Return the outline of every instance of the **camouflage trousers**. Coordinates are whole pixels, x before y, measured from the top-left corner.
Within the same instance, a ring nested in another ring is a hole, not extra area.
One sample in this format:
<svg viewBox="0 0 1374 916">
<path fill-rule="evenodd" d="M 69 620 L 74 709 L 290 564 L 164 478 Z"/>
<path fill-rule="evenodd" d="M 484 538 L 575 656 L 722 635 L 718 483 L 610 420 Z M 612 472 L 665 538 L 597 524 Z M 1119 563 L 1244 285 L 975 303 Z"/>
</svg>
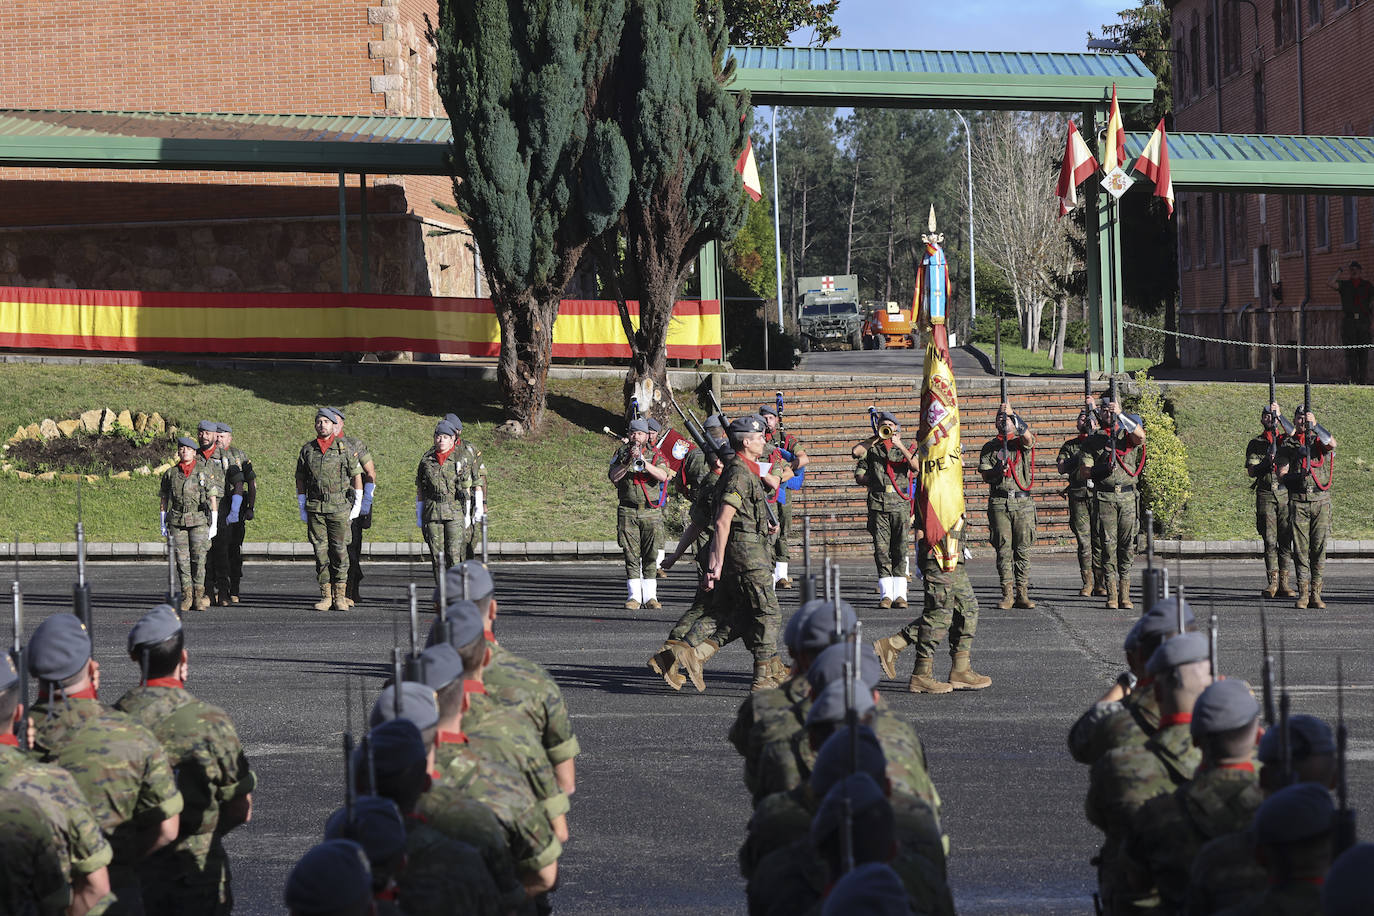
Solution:
<svg viewBox="0 0 1374 916">
<path fill-rule="evenodd" d="M 994 497 L 989 498 L 987 510 L 991 543 L 996 553 L 996 564 L 1000 582 L 1004 585 L 1015 584 L 1026 588 L 1029 584 L 1030 550 L 1034 545 L 1036 534 L 1036 512 L 1033 500 L 1029 497 Z"/>
<path fill-rule="evenodd" d="M 901 634 L 913 645 L 917 659 L 932 658 L 939 645 L 949 636 L 951 654 L 970 651 L 978 624 L 978 604 L 965 567 L 961 561 L 951 573 L 942 569 L 935 559 L 928 557 L 921 560 L 921 570 L 924 577 L 924 599 L 922 616 L 902 629 Z"/>
<path fill-rule="evenodd" d="M 1286 570 L 1290 565 L 1293 548 L 1293 531 L 1287 489 L 1280 488 L 1273 490 L 1256 490 L 1256 528 L 1263 541 L 1266 572 L 1271 573 Z"/>
<path fill-rule="evenodd" d="M 709 594 L 708 605 L 702 616 L 693 624 L 685 640 L 692 646 L 712 637 L 721 647 L 734 638 L 742 638 L 757 662 L 763 662 L 777 656 L 777 640 L 780 627 L 780 611 L 772 584 L 771 569 L 765 566 L 744 568 L 735 567 L 727 557 L 723 575 Z"/>
<path fill-rule="evenodd" d="M 314 549 L 317 580 L 321 586 L 331 583 L 346 585 L 348 580 L 349 560 L 348 546 L 351 540 L 351 525 L 348 516 L 350 511 L 346 509 L 336 513 L 307 512 L 307 529 L 309 541 Z"/>
<path fill-rule="evenodd" d="M 873 539 L 875 562 L 879 579 L 905 575 L 910 540 L 912 533 L 910 504 L 895 494 L 885 500 L 882 508 L 868 507 L 868 530 Z"/>
<path fill-rule="evenodd" d="M 1293 542 L 1293 558 L 1297 580 L 1299 584 L 1320 581 L 1324 570 L 1328 538 L 1331 525 L 1331 506 L 1329 494 L 1324 492 L 1319 494 L 1290 494 L 1288 501 Z"/>
<path fill-rule="evenodd" d="M 463 524 L 462 518 L 447 520 L 435 520 L 426 522 L 422 530 L 423 536 L 431 551 L 431 559 L 432 573 L 437 587 L 449 568 L 463 562 L 468 539 L 467 531 Z"/>
<path fill-rule="evenodd" d="M 1092 491 L 1084 489 L 1080 494 L 1071 490 L 1068 496 L 1069 523 L 1076 540 L 1078 564 L 1081 572 L 1086 575 L 1091 571 L 1102 568 L 1101 542 L 1093 535 L 1097 525 L 1097 504 Z"/>
<path fill-rule="evenodd" d="M 779 531 L 772 545 L 772 557 L 777 562 L 785 562 L 789 561 L 790 548 L 789 537 L 791 529 L 792 511 L 791 501 L 787 503 L 774 505 L 774 509 L 779 525 Z M 798 491 L 792 491 L 793 495 Z"/>
<path fill-rule="evenodd" d="M 656 567 L 658 550 L 664 546 L 664 524 L 662 511 L 659 507 L 638 508 L 620 505 L 617 512 L 617 541 L 624 554 L 626 579 L 640 579 L 653 577 Z"/>
<path fill-rule="evenodd" d="M 695 624 L 707 613 L 711 606 L 711 596 L 715 593 L 705 591 L 698 585 L 692 603 L 669 632 L 668 640 L 685 640 L 692 631 Z M 695 549 L 698 584 L 704 575 L 709 561 L 710 537 L 705 533 L 697 538 Z M 713 635 L 704 629 L 698 633 L 697 642 L 690 645 L 696 645 Z M 716 630 L 720 629 L 718 620 Z"/>
<path fill-rule="evenodd" d="M 1138 524 L 1136 496 L 1135 491 L 1123 493 L 1104 492 L 1100 490 L 1096 494 L 1098 533 L 1101 545 L 1102 565 L 1109 580 L 1129 577 L 1135 553 Z"/>
<path fill-rule="evenodd" d="M 176 566 L 183 594 L 190 595 L 194 589 L 203 589 L 206 581 L 207 561 L 210 545 L 208 534 L 208 525 L 188 527 L 169 525 L 168 529 L 172 538 L 175 554 Z"/>
</svg>

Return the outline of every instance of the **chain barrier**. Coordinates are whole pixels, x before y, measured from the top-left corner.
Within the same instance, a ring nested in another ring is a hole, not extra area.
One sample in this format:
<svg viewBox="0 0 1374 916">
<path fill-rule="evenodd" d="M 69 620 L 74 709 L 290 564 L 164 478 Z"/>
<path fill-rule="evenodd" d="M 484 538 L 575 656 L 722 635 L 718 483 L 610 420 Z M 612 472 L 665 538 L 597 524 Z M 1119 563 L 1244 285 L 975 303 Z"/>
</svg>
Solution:
<svg viewBox="0 0 1374 916">
<path fill-rule="evenodd" d="M 1318 345 L 1276 344 L 1230 339 L 1224 339 L 1169 330 L 1161 328 L 1127 321 L 1123 321 L 1122 326 L 1182 338 L 1206 342 L 1244 347 L 1260 347 L 1285 350 L 1353 350 L 1374 348 L 1374 343 L 1334 345 Z"/>
</svg>

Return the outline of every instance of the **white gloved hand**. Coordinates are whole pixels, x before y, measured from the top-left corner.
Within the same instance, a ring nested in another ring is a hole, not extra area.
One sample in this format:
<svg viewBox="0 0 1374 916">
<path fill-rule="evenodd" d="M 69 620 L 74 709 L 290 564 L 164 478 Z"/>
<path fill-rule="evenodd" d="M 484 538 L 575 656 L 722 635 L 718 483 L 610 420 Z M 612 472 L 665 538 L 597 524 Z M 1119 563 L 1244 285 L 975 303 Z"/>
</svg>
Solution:
<svg viewBox="0 0 1374 916">
<path fill-rule="evenodd" d="M 166 524 L 166 511 L 160 511 L 160 528 L 161 536 L 165 538 L 169 536 L 169 531 Z"/>
<path fill-rule="evenodd" d="M 363 490 L 357 488 L 354 492 L 354 498 L 349 515 L 350 520 L 356 519 L 362 513 Z"/>
<path fill-rule="evenodd" d="M 237 524 L 240 519 L 240 513 L 243 497 L 240 493 L 231 495 L 231 507 L 226 519 L 227 523 L 232 524 Z"/>
<path fill-rule="evenodd" d="M 208 533 L 208 537 L 211 541 L 217 536 L 217 526 L 218 520 L 216 516 L 212 515 L 210 518 Z"/>
<path fill-rule="evenodd" d="M 479 521 L 487 516 L 484 500 L 484 490 L 480 487 L 475 489 L 475 503 L 474 520 Z"/>
<path fill-rule="evenodd" d="M 362 505 L 361 514 L 366 514 L 371 512 L 374 498 L 376 484 L 370 482 L 364 484 L 362 500 Z"/>
<path fill-rule="evenodd" d="M 417 500 L 415 504 L 417 527 L 423 529 L 423 501 Z"/>
<path fill-rule="evenodd" d="M 298 494 L 297 498 L 298 500 L 299 513 L 300 521 L 304 522 L 307 521 L 306 504 L 306 498 L 305 494 Z"/>
</svg>

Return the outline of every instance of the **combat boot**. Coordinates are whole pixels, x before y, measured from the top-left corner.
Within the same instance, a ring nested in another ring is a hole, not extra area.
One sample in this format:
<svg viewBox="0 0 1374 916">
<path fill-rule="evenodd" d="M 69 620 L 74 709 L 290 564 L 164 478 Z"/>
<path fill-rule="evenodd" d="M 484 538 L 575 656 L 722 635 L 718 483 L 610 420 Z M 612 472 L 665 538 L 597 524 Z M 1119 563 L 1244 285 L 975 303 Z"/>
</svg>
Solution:
<svg viewBox="0 0 1374 916">
<path fill-rule="evenodd" d="M 1323 583 L 1321 577 L 1314 577 L 1311 584 L 1309 604 L 1311 608 L 1324 609 L 1326 606 L 1321 595 Z"/>
<path fill-rule="evenodd" d="M 1089 596 L 1093 594 L 1095 584 L 1093 572 L 1088 570 L 1081 570 L 1082 587 L 1078 593 L 1079 596 Z"/>
<path fill-rule="evenodd" d="M 335 611 L 347 611 L 351 605 L 346 595 L 346 584 L 335 584 L 333 587 L 333 596 L 332 609 Z"/>
<path fill-rule="evenodd" d="M 1309 606 L 1309 587 L 1307 582 L 1299 580 L 1297 586 L 1296 601 L 1294 607 L 1297 609 L 1307 609 Z"/>
<path fill-rule="evenodd" d="M 1024 609 L 1032 609 L 1036 607 L 1036 603 L 1028 596 L 1028 585 L 1022 584 L 1017 584 L 1015 591 L 1016 597 L 1014 607 Z"/>
<path fill-rule="evenodd" d="M 901 652 L 911 643 L 901 632 L 892 636 L 881 638 L 873 643 L 874 651 L 887 678 L 896 679 L 896 674 L 895 664 Z"/>
<path fill-rule="evenodd" d="M 1124 577 L 1119 580 L 1118 593 L 1119 607 L 1123 609 L 1132 609 L 1133 605 L 1130 598 L 1130 581 L 1129 577 Z"/>
<path fill-rule="evenodd" d="M 191 610 L 194 603 L 194 599 L 192 590 L 183 587 L 179 610 L 183 612 Z"/>
<path fill-rule="evenodd" d="M 1093 596 L 1105 596 L 1108 594 L 1107 581 L 1107 577 L 1104 569 L 1100 567 L 1095 567 L 1093 571 L 1093 588 L 1091 594 Z"/>
<path fill-rule="evenodd" d="M 1106 600 L 1105 607 L 1108 609 L 1118 609 L 1118 599 L 1117 584 L 1115 580 L 1108 578 L 1106 582 Z"/>
<path fill-rule="evenodd" d="M 997 607 L 1000 609 L 1011 609 L 1015 602 L 1013 591 L 1013 584 L 1009 582 L 1005 582 L 1001 584 L 1002 592 L 1002 598 Z"/>
<path fill-rule="evenodd" d="M 672 647 L 665 643 L 662 649 L 648 660 L 648 667 L 663 678 L 667 684 L 675 690 L 680 690 L 686 680 L 685 675 L 678 671 L 678 662 Z"/>
<path fill-rule="evenodd" d="M 207 610 L 210 606 L 210 602 L 208 597 L 205 593 L 203 588 L 196 588 L 194 591 L 194 606 L 196 610 L 201 611 Z"/>
<path fill-rule="evenodd" d="M 780 685 L 784 682 L 791 676 L 791 672 L 788 666 L 782 662 L 780 656 L 774 656 L 770 663 L 771 665 L 770 671 L 772 676 L 776 683 Z"/>
<path fill-rule="evenodd" d="M 1296 593 L 1291 586 L 1288 572 L 1285 570 L 1280 570 L 1278 576 L 1278 588 L 1276 594 L 1280 597 L 1294 597 Z"/>
<path fill-rule="evenodd" d="M 754 678 L 751 687 L 751 692 L 768 689 L 776 689 L 778 684 L 771 674 L 772 659 L 761 662 L 754 662 Z"/>
<path fill-rule="evenodd" d="M 914 670 L 908 685 L 909 692 L 918 693 L 940 694 L 952 692 L 955 687 L 949 683 L 938 681 L 933 674 L 933 658 L 917 658 Z"/>
<path fill-rule="evenodd" d="M 333 606 L 333 592 L 331 583 L 324 583 L 320 585 L 321 595 L 321 600 L 313 605 L 315 611 L 327 611 Z"/>
<path fill-rule="evenodd" d="M 954 690 L 976 690 L 983 689 L 991 685 L 992 679 L 973 670 L 970 661 L 970 654 L 967 650 L 953 653 L 952 660 L 952 667 L 949 682 Z"/>
<path fill-rule="evenodd" d="M 699 692 L 704 692 L 705 686 L 702 663 L 703 660 L 695 648 L 681 640 L 669 640 L 664 644 L 672 653 L 676 664 L 681 667 Z"/>
<path fill-rule="evenodd" d="M 1268 585 L 1261 593 L 1263 597 L 1272 598 L 1277 594 L 1279 586 L 1278 581 L 1279 574 L 1277 570 L 1269 570 L 1267 577 Z"/>
</svg>

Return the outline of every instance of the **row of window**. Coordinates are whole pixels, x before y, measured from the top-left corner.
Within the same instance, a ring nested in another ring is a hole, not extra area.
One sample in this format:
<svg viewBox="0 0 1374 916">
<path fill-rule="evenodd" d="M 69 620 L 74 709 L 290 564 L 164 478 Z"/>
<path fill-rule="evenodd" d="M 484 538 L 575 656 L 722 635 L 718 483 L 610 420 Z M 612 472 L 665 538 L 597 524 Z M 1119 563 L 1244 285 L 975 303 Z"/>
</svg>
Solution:
<svg viewBox="0 0 1374 916">
<path fill-rule="evenodd" d="M 1198 269 L 1221 263 L 1224 234 L 1227 257 L 1234 262 L 1245 261 L 1249 255 L 1248 220 L 1248 202 L 1253 195 L 1233 194 L 1195 194 L 1181 199 L 1177 210 L 1180 265 L 1182 269 Z M 1317 250 L 1328 249 L 1332 246 L 1331 219 L 1333 209 L 1339 216 L 1339 245 L 1356 246 L 1360 242 L 1358 198 L 1354 196 L 1335 197 L 1314 197 L 1313 246 Z M 1307 244 L 1307 196 L 1280 195 L 1280 250 L 1284 253 L 1300 253 Z M 1261 224 L 1267 219 L 1267 195 L 1255 195 Z"/>
</svg>

